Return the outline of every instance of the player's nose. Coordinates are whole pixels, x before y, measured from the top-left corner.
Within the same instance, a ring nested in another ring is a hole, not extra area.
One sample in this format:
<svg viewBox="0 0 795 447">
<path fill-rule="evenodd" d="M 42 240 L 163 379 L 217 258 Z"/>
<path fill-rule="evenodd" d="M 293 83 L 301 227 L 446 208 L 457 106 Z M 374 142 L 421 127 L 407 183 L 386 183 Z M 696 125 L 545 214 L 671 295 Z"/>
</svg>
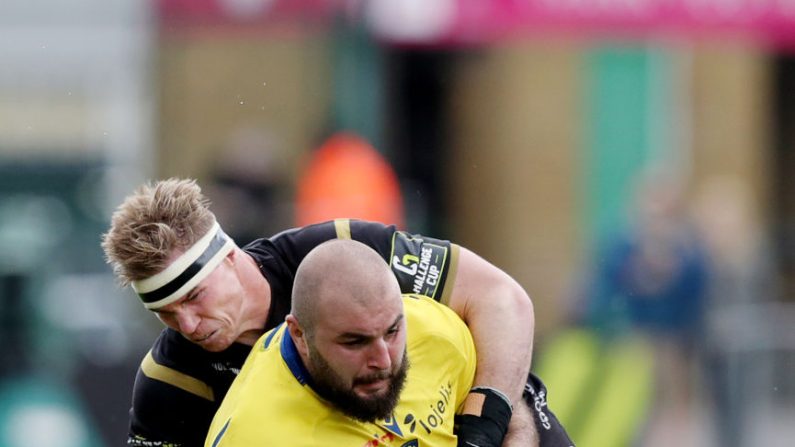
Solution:
<svg viewBox="0 0 795 447">
<path fill-rule="evenodd" d="M 190 335 L 194 333 L 197 329 L 200 318 L 193 313 L 188 311 L 180 310 L 175 315 L 175 319 L 178 327 L 178 331 L 186 335 Z"/>
<path fill-rule="evenodd" d="M 373 342 L 370 347 L 368 359 L 368 367 L 380 370 L 389 370 L 391 367 L 391 359 L 388 341 L 380 339 Z"/>
</svg>

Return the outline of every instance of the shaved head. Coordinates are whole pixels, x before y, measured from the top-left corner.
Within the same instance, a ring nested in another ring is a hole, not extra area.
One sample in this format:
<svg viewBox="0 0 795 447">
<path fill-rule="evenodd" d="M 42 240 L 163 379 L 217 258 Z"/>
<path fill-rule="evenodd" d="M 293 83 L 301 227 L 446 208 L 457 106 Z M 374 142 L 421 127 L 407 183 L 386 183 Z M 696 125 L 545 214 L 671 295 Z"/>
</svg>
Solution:
<svg viewBox="0 0 795 447">
<path fill-rule="evenodd" d="M 291 314 L 286 317 L 288 331 L 313 381 L 311 386 L 317 394 L 347 415 L 358 420 L 370 422 L 389 417 L 396 406 L 409 368 L 406 347 L 407 328 L 403 312 L 403 300 L 397 280 L 392 274 L 389 266 L 379 254 L 364 244 L 350 240 L 333 240 L 317 246 L 302 261 L 297 271 L 293 289 Z"/>
<path fill-rule="evenodd" d="M 317 322 L 330 312 L 343 312 L 354 307 L 359 308 L 378 308 L 389 300 L 400 300 L 401 293 L 397 281 L 384 260 L 377 252 L 360 242 L 336 239 L 324 243 L 313 249 L 302 261 L 296 274 L 292 296 L 292 313 L 307 333 L 311 335 Z"/>
</svg>

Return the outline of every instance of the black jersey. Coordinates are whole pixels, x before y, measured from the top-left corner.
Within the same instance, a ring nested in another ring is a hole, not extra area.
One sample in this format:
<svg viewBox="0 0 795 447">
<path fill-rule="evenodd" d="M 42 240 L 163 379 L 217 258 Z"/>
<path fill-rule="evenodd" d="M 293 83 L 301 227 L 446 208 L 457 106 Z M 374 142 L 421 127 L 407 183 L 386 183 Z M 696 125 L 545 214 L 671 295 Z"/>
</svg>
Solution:
<svg viewBox="0 0 795 447">
<path fill-rule="evenodd" d="M 130 413 L 130 430 L 128 446 L 203 446 L 209 424 L 250 350 L 250 346 L 235 343 L 223 352 L 209 352 L 194 344 L 175 331 L 167 328 L 163 330 L 142 362 L 136 376 Z M 301 261 L 309 251 L 321 243 L 336 238 L 352 239 L 364 243 L 377 251 L 390 266 L 400 285 L 402 292 L 426 295 L 446 304 L 451 291 L 457 263 L 458 247 L 449 242 L 398 231 L 395 227 L 372 222 L 339 219 L 332 221 L 284 231 L 270 238 L 257 240 L 242 248 L 255 259 L 271 288 L 271 305 L 264 332 L 281 323 L 289 312 L 294 275 Z"/>
</svg>

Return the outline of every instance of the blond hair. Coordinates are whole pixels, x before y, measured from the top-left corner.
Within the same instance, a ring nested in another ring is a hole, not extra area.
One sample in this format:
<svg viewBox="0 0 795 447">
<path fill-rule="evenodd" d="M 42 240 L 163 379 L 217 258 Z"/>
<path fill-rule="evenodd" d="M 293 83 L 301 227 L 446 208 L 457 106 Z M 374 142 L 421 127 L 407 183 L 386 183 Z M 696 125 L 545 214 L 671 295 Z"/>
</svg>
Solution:
<svg viewBox="0 0 795 447">
<path fill-rule="evenodd" d="M 122 285 L 149 277 L 165 269 L 175 252 L 184 252 L 206 233 L 212 226 L 215 221 L 215 216 L 209 209 L 209 200 L 202 194 L 201 189 L 195 180 L 171 178 L 151 183 L 143 184 L 130 195 L 126 197 L 113 214 L 109 231 L 103 235 L 101 244 L 108 262 Z"/>
</svg>

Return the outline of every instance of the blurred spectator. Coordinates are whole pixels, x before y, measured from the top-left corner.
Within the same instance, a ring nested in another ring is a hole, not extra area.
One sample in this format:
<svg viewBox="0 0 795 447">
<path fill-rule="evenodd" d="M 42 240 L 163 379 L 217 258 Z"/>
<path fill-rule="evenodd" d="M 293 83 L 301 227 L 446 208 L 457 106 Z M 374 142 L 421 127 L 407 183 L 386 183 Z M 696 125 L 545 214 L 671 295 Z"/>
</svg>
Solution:
<svg viewBox="0 0 795 447">
<path fill-rule="evenodd" d="M 729 447 L 748 445 L 745 435 L 748 431 L 749 404 L 764 397 L 752 394 L 759 386 L 760 365 L 749 361 L 742 355 L 750 353 L 754 344 L 748 342 L 757 338 L 772 321 L 766 321 L 759 311 L 758 305 L 775 299 L 778 295 L 773 278 L 772 260 L 765 256 L 767 245 L 749 189 L 741 180 L 733 177 L 715 177 L 704 182 L 695 194 L 694 213 L 698 226 L 711 257 L 712 274 L 709 289 L 710 311 L 707 316 L 705 332 L 707 388 L 711 395 L 718 445 Z"/>
<path fill-rule="evenodd" d="M 774 284 L 772 260 L 764 255 L 768 243 L 765 239 L 765 234 L 758 221 L 758 211 L 753 208 L 753 201 L 749 189 L 741 180 L 731 177 L 717 177 L 706 180 L 695 194 L 694 207 L 695 221 L 711 257 L 713 275 L 709 294 L 717 300 L 713 315 L 728 305 L 747 304 L 762 301 L 770 301 L 776 297 L 776 291 L 770 287 Z"/>
<path fill-rule="evenodd" d="M 597 254 L 598 261 L 585 296 L 586 302 L 581 320 L 593 328 L 607 340 L 617 339 L 628 334 L 642 334 L 647 336 L 653 348 L 657 380 L 655 406 L 643 445 L 669 445 L 675 439 L 677 445 L 692 445 L 681 430 L 692 428 L 691 393 L 694 389 L 692 369 L 702 333 L 708 280 L 708 260 L 705 249 L 683 199 L 683 185 L 673 172 L 662 169 L 652 169 L 643 173 L 635 190 L 636 195 L 630 209 L 629 225 L 607 237 Z"/>
<path fill-rule="evenodd" d="M 623 330 L 636 329 L 685 347 L 701 329 L 707 276 L 707 267 L 704 247 L 682 201 L 682 187 L 677 180 L 660 171 L 646 172 L 640 181 L 632 207 L 629 225 L 607 237 L 600 247 L 592 286 L 588 293 L 585 320 L 605 335 L 620 334 Z"/>
<path fill-rule="evenodd" d="M 211 180 L 206 189 L 216 214 L 230 236 L 244 244 L 262 236 L 262 234 L 274 234 L 292 225 L 291 199 L 288 194 L 288 177 L 285 164 L 279 157 L 278 142 L 266 131 L 252 127 L 241 127 L 231 133 L 211 174 Z"/>
</svg>

